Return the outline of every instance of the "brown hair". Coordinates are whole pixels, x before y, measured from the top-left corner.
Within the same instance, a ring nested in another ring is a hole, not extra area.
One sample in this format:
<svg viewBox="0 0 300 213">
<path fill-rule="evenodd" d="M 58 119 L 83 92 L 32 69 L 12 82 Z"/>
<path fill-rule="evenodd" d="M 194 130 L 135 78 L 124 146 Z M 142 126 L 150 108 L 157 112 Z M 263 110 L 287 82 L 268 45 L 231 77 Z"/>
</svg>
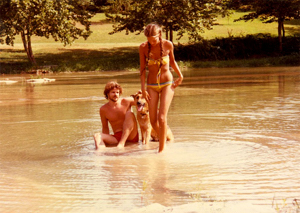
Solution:
<svg viewBox="0 0 300 213">
<path fill-rule="evenodd" d="M 159 69 L 161 68 L 162 64 L 163 47 L 162 46 L 162 39 L 161 37 L 162 31 L 161 27 L 157 24 L 156 23 L 152 23 L 147 25 L 144 31 L 144 34 L 146 37 L 155 36 L 158 34 L 161 34 L 159 35 L 160 45 L 160 50 L 161 48 L 160 55 L 160 65 Z M 150 56 L 151 46 L 151 45 L 148 41 L 148 53 L 147 63 L 148 65 L 148 61 Z"/>
<path fill-rule="evenodd" d="M 110 91 L 114 89 L 118 89 L 119 91 L 120 96 L 122 93 L 122 88 L 117 82 L 111 81 L 112 82 L 108 82 L 105 87 L 104 92 L 105 98 L 108 99 L 108 95 Z"/>
</svg>

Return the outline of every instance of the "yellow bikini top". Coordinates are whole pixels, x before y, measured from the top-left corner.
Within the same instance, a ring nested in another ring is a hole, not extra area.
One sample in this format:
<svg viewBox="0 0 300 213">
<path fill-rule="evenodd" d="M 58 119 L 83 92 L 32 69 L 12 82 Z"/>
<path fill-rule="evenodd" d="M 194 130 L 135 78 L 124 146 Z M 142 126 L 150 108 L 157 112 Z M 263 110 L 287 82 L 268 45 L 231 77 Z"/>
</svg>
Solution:
<svg viewBox="0 0 300 213">
<path fill-rule="evenodd" d="M 151 58 L 148 59 L 148 66 L 153 65 L 155 65 L 156 64 L 159 68 L 157 75 L 157 82 L 158 88 L 162 87 L 160 85 L 160 76 L 161 74 L 160 63 L 162 63 L 162 65 L 168 64 L 170 60 L 169 57 L 169 55 L 167 55 L 161 58 L 161 60 L 159 59 L 156 60 Z"/>
<path fill-rule="evenodd" d="M 167 55 L 161 58 L 161 60 L 159 59 L 156 60 L 151 58 L 148 59 L 148 65 L 153 65 L 157 64 L 159 67 L 161 62 L 162 62 L 162 65 L 168 64 L 169 62 L 169 55 Z"/>
</svg>

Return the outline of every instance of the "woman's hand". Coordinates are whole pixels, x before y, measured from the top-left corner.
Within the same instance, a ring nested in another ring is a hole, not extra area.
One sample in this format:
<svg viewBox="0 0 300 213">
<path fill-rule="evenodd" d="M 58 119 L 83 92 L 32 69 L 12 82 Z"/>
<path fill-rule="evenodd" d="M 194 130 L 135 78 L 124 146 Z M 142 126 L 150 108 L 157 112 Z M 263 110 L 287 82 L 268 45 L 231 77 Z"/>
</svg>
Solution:
<svg viewBox="0 0 300 213">
<path fill-rule="evenodd" d="M 143 92 L 142 90 L 142 94 L 146 101 L 149 102 L 151 98 L 148 92 L 144 90 Z"/>
<path fill-rule="evenodd" d="M 179 78 L 175 80 L 173 84 L 173 88 L 175 88 L 181 84 L 183 80 L 183 77 L 179 77 Z"/>
</svg>

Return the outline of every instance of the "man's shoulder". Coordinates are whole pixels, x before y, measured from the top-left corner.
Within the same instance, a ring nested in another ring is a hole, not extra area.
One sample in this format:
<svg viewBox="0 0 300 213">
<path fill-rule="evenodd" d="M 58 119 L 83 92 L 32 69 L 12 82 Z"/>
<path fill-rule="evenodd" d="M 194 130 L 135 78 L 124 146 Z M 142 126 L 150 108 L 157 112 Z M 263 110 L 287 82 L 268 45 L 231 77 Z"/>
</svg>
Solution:
<svg viewBox="0 0 300 213">
<path fill-rule="evenodd" d="M 105 104 L 100 107 L 100 111 L 101 111 L 105 110 L 109 108 L 108 103 Z"/>
<path fill-rule="evenodd" d="M 134 100 L 133 97 L 126 97 L 121 99 L 121 103 L 132 104 Z"/>
</svg>

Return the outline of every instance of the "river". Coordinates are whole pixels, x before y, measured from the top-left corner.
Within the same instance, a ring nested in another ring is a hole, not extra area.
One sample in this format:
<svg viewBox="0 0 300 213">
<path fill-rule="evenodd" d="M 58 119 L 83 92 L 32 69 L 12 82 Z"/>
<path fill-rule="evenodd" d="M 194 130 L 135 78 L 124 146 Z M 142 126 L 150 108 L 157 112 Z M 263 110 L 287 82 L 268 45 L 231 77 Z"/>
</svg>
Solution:
<svg viewBox="0 0 300 213">
<path fill-rule="evenodd" d="M 124 71 L 112 72 L 60 73 L 44 76 L 57 81 L 41 84 L 31 84 L 24 82 L 30 75 L 8 75 L 0 77 L 19 81 L 13 85 L 0 84 L 0 212 L 103 212 L 109 210 L 129 211 L 153 204 L 160 204 L 166 206 L 174 206 L 197 202 L 201 203 L 228 202 L 247 202 L 257 206 L 282 206 L 283 201 L 292 206 L 293 199 L 300 199 L 300 67 L 279 67 L 277 68 L 231 68 L 183 69 L 184 79 L 183 84 L 175 90 L 175 95 L 168 116 L 168 123 L 174 134 L 176 141 L 167 144 L 166 151 L 157 155 L 158 142 L 152 142 L 147 146 L 140 144 L 128 146 L 121 150 L 114 147 L 99 151 L 95 151 L 92 135 L 101 130 L 99 107 L 108 101 L 103 97 L 103 89 L 108 80 L 117 80 L 124 89 L 123 96 L 129 96 L 140 89 L 139 77 L 137 73 Z"/>
</svg>

